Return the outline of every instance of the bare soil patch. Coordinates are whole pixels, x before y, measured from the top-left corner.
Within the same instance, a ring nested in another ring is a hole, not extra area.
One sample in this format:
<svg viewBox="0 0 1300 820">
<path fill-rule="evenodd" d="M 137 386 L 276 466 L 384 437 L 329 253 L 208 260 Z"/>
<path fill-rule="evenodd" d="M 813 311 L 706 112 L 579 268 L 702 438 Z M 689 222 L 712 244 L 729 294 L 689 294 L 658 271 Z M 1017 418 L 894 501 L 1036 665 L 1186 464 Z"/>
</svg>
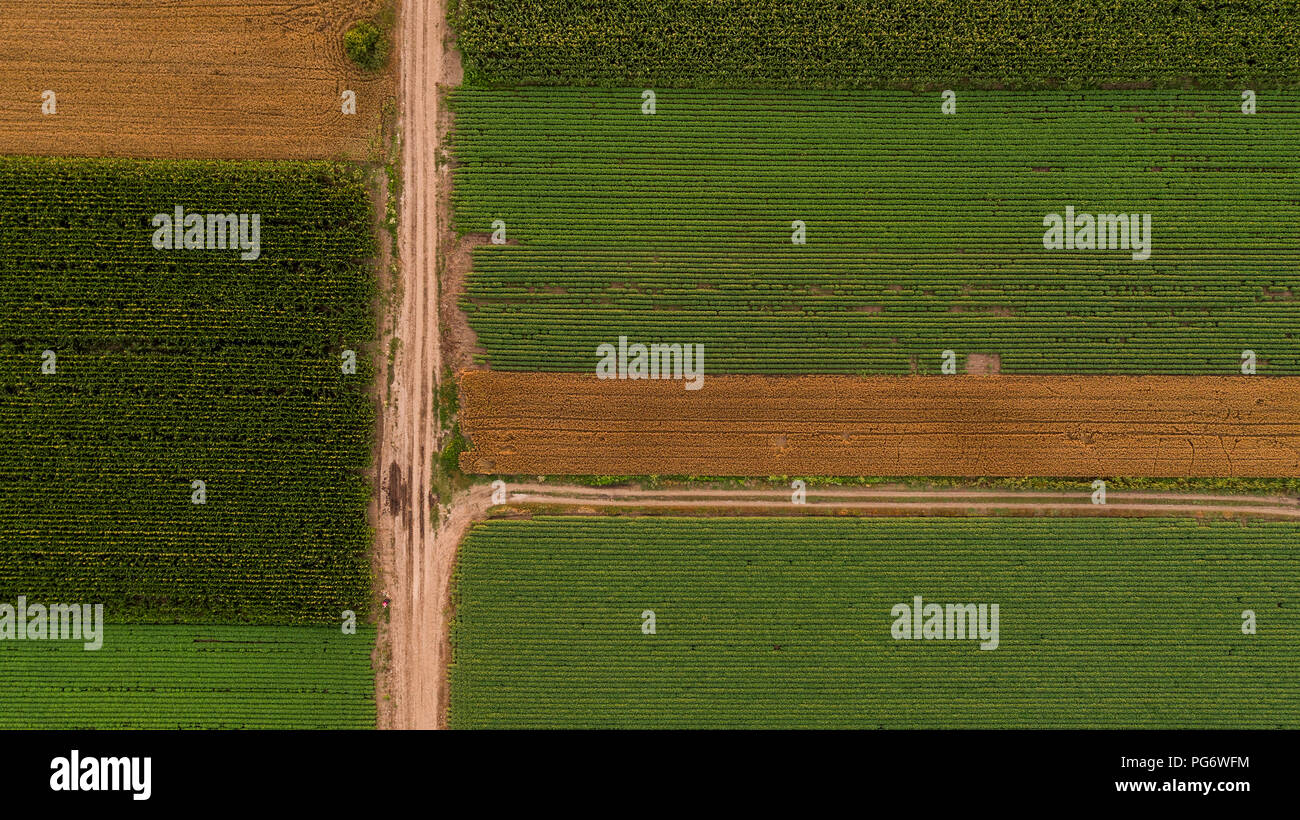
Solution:
<svg viewBox="0 0 1300 820">
<path fill-rule="evenodd" d="M 966 373 L 973 375 L 993 375 L 1000 372 L 1000 354 L 978 353 L 972 353 L 967 356 L 966 365 Z"/>
<path fill-rule="evenodd" d="M 488 234 L 467 234 L 458 238 L 450 227 L 450 178 L 447 179 L 446 196 L 439 198 L 443 224 L 449 226 L 443 235 L 445 252 L 441 260 L 442 268 L 441 284 L 442 292 L 443 353 L 448 365 L 457 371 L 482 367 L 475 358 L 486 356 L 486 351 L 478 344 L 476 334 L 470 326 L 466 315 L 459 305 L 472 269 L 472 249 L 490 242 Z"/>
</svg>

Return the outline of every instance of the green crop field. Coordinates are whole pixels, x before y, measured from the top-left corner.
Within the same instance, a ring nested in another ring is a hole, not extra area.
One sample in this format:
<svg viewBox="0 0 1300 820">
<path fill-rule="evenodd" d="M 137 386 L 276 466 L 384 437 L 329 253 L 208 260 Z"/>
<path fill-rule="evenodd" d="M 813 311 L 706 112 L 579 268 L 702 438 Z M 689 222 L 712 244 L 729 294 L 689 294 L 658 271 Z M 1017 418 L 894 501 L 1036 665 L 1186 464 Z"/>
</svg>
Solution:
<svg viewBox="0 0 1300 820">
<path fill-rule="evenodd" d="M 653 115 L 643 114 L 640 89 L 534 89 L 456 91 L 454 221 L 459 232 L 485 235 L 502 219 L 509 244 L 476 247 L 464 307 L 492 368 L 592 372 L 601 343 L 703 343 L 708 373 L 938 373 L 942 352 L 999 354 L 1003 373 L 1239 374 L 1243 350 L 1255 351 L 1260 374 L 1300 374 L 1300 329 L 1294 320 L 1300 288 L 1300 164 L 1295 151 L 1300 105 L 1280 94 L 1260 93 L 1257 114 L 1242 114 L 1239 94 L 1183 91 L 961 92 L 953 115 L 942 114 L 939 93 L 663 90 Z M 1046 249 L 1044 218 L 1068 210 L 1092 214 L 1151 214 L 1149 251 Z M 806 223 L 806 244 L 792 244 L 794 221 Z"/>
<path fill-rule="evenodd" d="M 338 628 L 346 609 L 364 620 L 371 607 L 367 511 L 372 409 L 367 393 L 372 371 L 366 348 L 374 336 L 371 213 L 363 169 L 322 163 L 143 162 L 0 158 L 0 434 L 7 444 L 0 458 L 0 604 L 101 604 L 107 625 L 101 649 L 87 652 L 79 640 L 0 640 L 0 728 L 374 727 L 373 626 L 345 636 Z M 180 207 L 184 213 L 247 215 L 247 249 L 206 222 L 188 249 L 166 248 L 154 218 Z M 345 350 L 356 351 L 355 373 L 344 373 Z M 259 217 L 258 243 L 253 243 L 252 214 Z"/>
<path fill-rule="evenodd" d="M 449 722 L 452 727 L 928 727 L 1300 727 L 1300 602 L 1294 581 L 1300 572 L 1296 525 L 1161 519 L 629 519 L 546 517 L 530 521 L 494 520 L 475 527 L 464 542 L 456 578 Z M 892 608 L 919 595 L 927 602 L 999 604 L 999 645 L 987 652 L 970 640 L 894 639 Z M 1255 612 L 1257 634 L 1243 634 L 1243 611 Z M 642 633 L 644 610 L 655 612 L 656 634 Z"/>
<path fill-rule="evenodd" d="M 0 158 L 0 434 L 6 445 L 0 457 L 0 603 L 24 594 L 34 600 L 102 603 L 111 622 L 337 623 L 342 610 L 369 611 L 371 597 L 366 514 L 373 412 L 367 394 L 371 368 L 363 348 L 373 336 L 370 214 L 365 181 L 359 169 L 325 164 L 82 161 Z M 157 250 L 151 218 L 177 206 L 187 211 L 261 214 L 261 257 L 246 261 L 231 249 Z M 346 348 L 357 350 L 356 375 L 342 373 L 341 355 Z M 195 479 L 205 482 L 205 504 L 191 503 Z M 45 372 L 46 350 L 53 353 L 54 372 Z"/>
<path fill-rule="evenodd" d="M 1234 87 L 1242 83 L 1293 86 L 1300 75 L 1300 7 L 1292 0 L 1238 0 L 1210 3 L 1181 0 L 1119 0 L 1085 3 L 1051 0 L 1028 3 L 1017 0 L 603 0 L 591 3 L 568 0 L 454 0 L 449 4 L 469 83 L 604 85 L 655 83 L 666 86 L 909 87 L 942 82 L 957 87 L 1102 87 L 1109 84 Z"/>
<path fill-rule="evenodd" d="M 77 641 L 0 641 L 0 729 L 218 729 L 373 728 L 375 723 L 374 681 L 369 662 L 375 628 L 359 627 L 356 635 L 344 635 L 334 627 L 150 626 L 109 625 L 99 650 L 87 651 Z"/>
</svg>

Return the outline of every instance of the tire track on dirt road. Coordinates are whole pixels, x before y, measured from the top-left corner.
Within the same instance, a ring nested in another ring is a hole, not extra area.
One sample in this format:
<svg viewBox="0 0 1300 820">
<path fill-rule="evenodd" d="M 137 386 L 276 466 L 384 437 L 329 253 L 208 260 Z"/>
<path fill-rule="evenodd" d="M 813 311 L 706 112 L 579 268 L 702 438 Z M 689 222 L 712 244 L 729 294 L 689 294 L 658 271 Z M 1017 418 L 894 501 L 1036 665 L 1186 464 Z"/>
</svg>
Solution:
<svg viewBox="0 0 1300 820">
<path fill-rule="evenodd" d="M 1109 492 L 1105 504 L 1093 504 L 1090 492 L 953 489 L 921 490 L 893 486 L 841 487 L 808 487 L 804 503 L 792 504 L 791 491 L 783 489 L 714 489 L 692 488 L 661 490 L 532 484 L 512 485 L 505 507 L 561 508 L 561 514 L 626 510 L 709 515 L 768 515 L 951 516 L 989 515 L 1087 517 L 1217 517 L 1300 520 L 1300 500 L 1287 497 L 1204 495 L 1188 493 Z"/>
</svg>

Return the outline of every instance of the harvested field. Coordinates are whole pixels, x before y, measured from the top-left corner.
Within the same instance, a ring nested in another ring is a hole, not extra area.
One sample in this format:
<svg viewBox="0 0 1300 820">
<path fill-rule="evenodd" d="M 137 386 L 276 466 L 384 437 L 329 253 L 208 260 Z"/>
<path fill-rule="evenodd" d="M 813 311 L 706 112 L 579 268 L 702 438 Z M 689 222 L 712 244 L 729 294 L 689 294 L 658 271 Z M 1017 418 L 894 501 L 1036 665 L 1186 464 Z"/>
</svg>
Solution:
<svg viewBox="0 0 1300 820">
<path fill-rule="evenodd" d="M 0 152 L 14 154 L 176 158 L 366 158 L 369 137 L 379 128 L 382 103 L 395 92 L 388 74 L 364 75 L 345 57 L 341 35 L 353 22 L 373 15 L 377 0 L 315 0 L 311 2 L 244 0 L 226 3 L 186 0 L 160 3 L 155 0 L 28 0 L 6 4 L 0 19 Z M 340 96 L 347 88 L 356 92 L 356 115 L 343 115 Z M 56 114 L 42 114 L 42 93 L 55 91 Z"/>
<path fill-rule="evenodd" d="M 769 476 L 773 475 L 994 476 L 1294 477 L 1300 475 L 1300 379 L 1259 377 L 1091 376 L 805 377 L 709 376 L 700 391 L 685 391 L 681 381 L 600 380 L 589 374 L 535 374 L 474 371 L 462 373 L 462 429 L 474 446 L 461 456 L 461 468 L 474 473 L 556 475 L 668 475 Z"/>
</svg>

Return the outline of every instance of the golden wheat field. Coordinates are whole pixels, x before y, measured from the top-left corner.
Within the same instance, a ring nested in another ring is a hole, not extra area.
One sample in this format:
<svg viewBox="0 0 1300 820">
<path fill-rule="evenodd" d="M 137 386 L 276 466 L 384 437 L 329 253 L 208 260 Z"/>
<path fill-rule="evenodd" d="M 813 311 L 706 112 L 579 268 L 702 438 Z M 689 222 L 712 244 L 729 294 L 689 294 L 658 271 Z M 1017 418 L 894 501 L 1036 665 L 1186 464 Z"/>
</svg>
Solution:
<svg viewBox="0 0 1300 820">
<path fill-rule="evenodd" d="M 680 381 L 602 380 L 591 374 L 462 372 L 462 429 L 474 446 L 460 457 L 468 472 L 505 474 L 777 476 L 852 475 L 905 476 L 1012 476 L 1287 477 L 1300 475 L 1300 378 L 1139 376 L 1012 376 L 812 377 L 708 376 L 701 390 L 686 391 Z"/>
<path fill-rule="evenodd" d="M 0 19 L 0 154 L 253 159 L 366 158 L 369 138 L 378 130 L 383 102 L 395 93 L 390 72 L 366 76 L 350 63 L 342 48 L 342 35 L 349 25 L 374 13 L 375 0 L 316 0 L 312 2 L 171 0 L 28 0 L 4 3 Z M 343 114 L 343 91 L 355 91 L 356 114 Z M 47 91 L 53 91 L 53 113 L 43 113 Z"/>
</svg>

